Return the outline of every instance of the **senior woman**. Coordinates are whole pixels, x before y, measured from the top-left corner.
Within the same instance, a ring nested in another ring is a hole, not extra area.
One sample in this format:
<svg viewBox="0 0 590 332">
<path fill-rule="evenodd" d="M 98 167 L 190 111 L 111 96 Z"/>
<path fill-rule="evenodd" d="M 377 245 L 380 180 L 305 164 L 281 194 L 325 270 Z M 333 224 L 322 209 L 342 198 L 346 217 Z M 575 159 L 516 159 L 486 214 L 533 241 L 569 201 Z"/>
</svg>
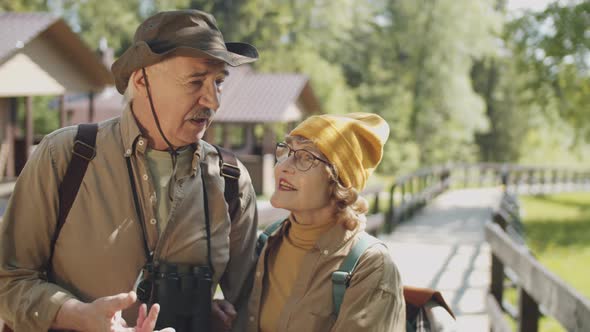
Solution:
<svg viewBox="0 0 590 332">
<path fill-rule="evenodd" d="M 276 187 L 271 199 L 271 205 L 291 211 L 290 216 L 271 232 L 261 251 L 255 274 L 254 284 L 248 307 L 248 324 L 241 330 L 266 332 L 283 331 L 313 332 L 336 331 L 405 331 L 405 307 L 400 275 L 385 246 L 381 243 L 373 244 L 360 253 L 356 267 L 347 283 L 339 308 L 335 305 L 333 275 L 362 237 L 368 204 L 358 193 L 364 189 L 368 177 L 381 160 L 384 144 L 389 134 L 389 126 L 380 116 L 367 113 L 353 113 L 345 115 L 328 115 L 312 116 L 296 127 L 276 149 L 277 164 L 274 171 Z"/>
</svg>

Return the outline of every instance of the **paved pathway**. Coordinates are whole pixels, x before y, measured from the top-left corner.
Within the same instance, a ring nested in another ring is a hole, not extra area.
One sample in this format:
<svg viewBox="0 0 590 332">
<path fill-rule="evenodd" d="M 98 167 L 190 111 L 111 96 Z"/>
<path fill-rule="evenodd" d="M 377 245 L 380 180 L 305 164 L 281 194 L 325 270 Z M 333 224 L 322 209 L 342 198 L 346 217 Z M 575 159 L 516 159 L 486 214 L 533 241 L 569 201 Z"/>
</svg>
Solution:
<svg viewBox="0 0 590 332">
<path fill-rule="evenodd" d="M 392 234 L 379 236 L 388 243 L 388 245 L 402 276 L 403 283 L 410 285 L 439 289 L 456 314 L 459 331 L 489 331 L 489 324 L 485 309 L 485 296 L 489 286 L 490 264 L 490 256 L 489 249 L 484 239 L 484 224 L 491 219 L 492 210 L 499 202 L 501 195 L 501 189 L 468 189 L 452 191 L 443 194 L 410 220 L 398 226 Z"/>
</svg>

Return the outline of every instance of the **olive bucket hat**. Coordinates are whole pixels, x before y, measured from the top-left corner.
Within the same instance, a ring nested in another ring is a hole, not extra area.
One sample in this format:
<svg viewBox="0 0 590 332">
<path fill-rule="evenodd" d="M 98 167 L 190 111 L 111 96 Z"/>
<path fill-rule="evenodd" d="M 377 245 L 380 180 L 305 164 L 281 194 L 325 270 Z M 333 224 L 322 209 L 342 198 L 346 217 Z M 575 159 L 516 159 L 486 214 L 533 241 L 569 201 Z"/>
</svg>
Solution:
<svg viewBox="0 0 590 332">
<path fill-rule="evenodd" d="M 161 12 L 148 18 L 137 28 L 132 45 L 113 64 L 111 69 L 114 76 L 117 90 L 123 95 L 130 77 L 133 72 L 144 67 L 158 63 L 171 54 L 180 54 L 197 57 L 206 57 L 221 60 L 231 66 L 236 66 L 257 61 L 258 53 L 255 47 L 247 43 L 225 42 L 213 16 L 207 13 L 197 10 L 189 9 L 183 10 Z"/>
</svg>

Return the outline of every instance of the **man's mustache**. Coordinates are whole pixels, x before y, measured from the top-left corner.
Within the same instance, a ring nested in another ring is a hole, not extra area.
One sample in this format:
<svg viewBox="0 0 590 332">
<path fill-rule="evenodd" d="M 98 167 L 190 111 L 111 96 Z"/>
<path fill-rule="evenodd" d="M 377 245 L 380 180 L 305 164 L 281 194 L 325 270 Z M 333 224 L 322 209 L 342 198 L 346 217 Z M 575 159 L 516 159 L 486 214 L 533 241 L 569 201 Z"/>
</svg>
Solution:
<svg viewBox="0 0 590 332">
<path fill-rule="evenodd" d="M 188 114 L 185 118 L 185 120 L 191 120 L 210 119 L 213 117 L 214 113 L 211 109 L 200 109 L 192 112 Z"/>
</svg>

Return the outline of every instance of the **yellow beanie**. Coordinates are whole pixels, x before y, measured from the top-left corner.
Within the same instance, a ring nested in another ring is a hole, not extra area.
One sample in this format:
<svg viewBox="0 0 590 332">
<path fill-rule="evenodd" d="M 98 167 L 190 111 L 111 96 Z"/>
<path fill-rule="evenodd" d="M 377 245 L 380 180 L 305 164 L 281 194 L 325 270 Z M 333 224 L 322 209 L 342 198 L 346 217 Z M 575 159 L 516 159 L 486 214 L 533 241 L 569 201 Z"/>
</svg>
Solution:
<svg viewBox="0 0 590 332">
<path fill-rule="evenodd" d="M 336 168 L 341 182 L 345 187 L 353 187 L 360 192 L 364 189 L 368 178 L 382 159 L 383 147 L 389 135 L 389 126 L 380 116 L 369 113 L 350 113 L 343 115 L 327 115 L 311 116 L 290 132 L 289 136 L 301 136 L 313 141 L 316 146 Z"/>
</svg>

